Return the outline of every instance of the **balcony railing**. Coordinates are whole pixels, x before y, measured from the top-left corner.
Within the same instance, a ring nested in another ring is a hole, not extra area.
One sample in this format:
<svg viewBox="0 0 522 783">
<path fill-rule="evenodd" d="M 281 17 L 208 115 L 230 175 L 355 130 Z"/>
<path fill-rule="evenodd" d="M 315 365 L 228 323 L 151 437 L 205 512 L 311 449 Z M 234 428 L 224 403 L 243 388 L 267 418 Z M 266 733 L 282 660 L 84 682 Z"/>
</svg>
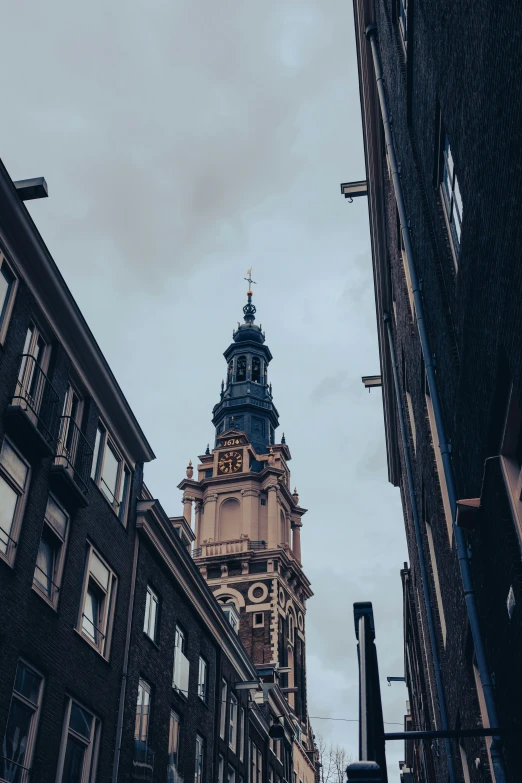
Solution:
<svg viewBox="0 0 522 783">
<path fill-rule="evenodd" d="M 152 783 L 154 772 L 154 752 L 147 744 L 144 740 L 134 739 L 134 746 L 132 782 Z"/>
<path fill-rule="evenodd" d="M 212 542 L 204 544 L 200 547 L 193 550 L 192 553 L 193 558 L 218 556 L 219 555 L 232 555 L 237 553 L 241 553 L 249 551 L 257 551 L 267 549 L 267 542 L 263 540 L 259 541 L 253 541 L 247 538 L 221 542 Z"/>
<path fill-rule="evenodd" d="M 170 754 L 167 769 L 167 783 L 184 783 L 184 779 L 179 773 L 175 759 L 172 754 Z"/>
<path fill-rule="evenodd" d="M 69 416 L 63 416 L 60 421 L 60 426 L 54 463 L 64 467 L 71 475 L 83 493 L 87 494 L 88 484 L 93 455 L 93 450 L 73 418 Z"/>
<path fill-rule="evenodd" d="M 28 413 L 34 424 L 48 443 L 53 444 L 55 437 L 55 430 L 58 413 L 59 396 L 39 364 L 31 354 L 22 354 L 21 359 L 21 364 L 15 392 L 11 404 L 19 406 Z"/>
<path fill-rule="evenodd" d="M 189 674 L 190 666 L 189 660 L 184 654 L 179 647 L 176 647 L 174 659 L 173 680 L 173 687 L 182 693 L 186 697 L 188 697 Z"/>
</svg>

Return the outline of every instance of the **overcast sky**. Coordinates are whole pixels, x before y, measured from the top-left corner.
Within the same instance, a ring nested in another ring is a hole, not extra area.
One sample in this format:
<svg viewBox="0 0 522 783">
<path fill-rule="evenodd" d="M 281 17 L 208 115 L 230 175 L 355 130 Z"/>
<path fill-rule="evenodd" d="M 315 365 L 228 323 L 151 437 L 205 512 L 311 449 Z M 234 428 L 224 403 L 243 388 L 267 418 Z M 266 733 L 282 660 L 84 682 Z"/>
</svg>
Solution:
<svg viewBox="0 0 522 783">
<path fill-rule="evenodd" d="M 403 675 L 400 569 L 406 556 L 399 492 L 387 483 L 381 392 L 365 393 L 360 376 L 379 373 L 366 199 L 349 204 L 340 195 L 339 183 L 365 177 L 351 0 L 220 0 L 119 0 L 76 3 L 69 0 L 2 0 L 2 121 L 0 154 L 14 180 L 45 175 L 51 198 L 29 204 L 29 210 L 86 317 L 158 457 L 146 470 L 146 483 L 171 515 L 182 513 L 178 485 L 190 457 L 194 462 L 213 438 L 211 415 L 225 370 L 223 355 L 245 302 L 245 271 L 252 265 L 258 314 L 274 357 L 269 373 L 284 432 L 292 453 L 292 481 L 307 512 L 302 533 L 304 566 L 316 595 L 308 604 L 307 639 L 310 716 L 356 719 L 358 712 L 357 664 L 352 612 L 353 601 L 372 600 L 375 612 L 385 720 L 402 723 L 407 693 L 402 685 L 386 686 L 386 675 Z M 313 719 L 314 729 L 357 755 L 357 723 Z M 388 744 L 390 781 L 399 780 L 397 761 L 404 756 L 402 743 Z"/>
</svg>

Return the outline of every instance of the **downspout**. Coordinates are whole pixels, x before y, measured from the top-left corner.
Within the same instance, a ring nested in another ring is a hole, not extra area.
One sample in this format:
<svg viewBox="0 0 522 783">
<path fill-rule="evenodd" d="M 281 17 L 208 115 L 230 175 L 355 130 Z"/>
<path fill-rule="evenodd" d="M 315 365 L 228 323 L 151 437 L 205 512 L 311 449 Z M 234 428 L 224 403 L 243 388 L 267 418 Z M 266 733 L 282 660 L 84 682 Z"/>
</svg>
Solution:
<svg viewBox="0 0 522 783">
<path fill-rule="evenodd" d="M 127 679 L 128 673 L 128 666 L 132 626 L 137 568 L 139 548 L 139 538 L 138 531 L 135 531 L 135 538 L 133 562 L 131 588 L 127 620 L 127 627 L 124 656 L 118 715 L 117 721 L 116 736 L 112 777 L 112 783 L 117 783 L 118 777 L 122 738 Z"/>
<path fill-rule="evenodd" d="M 433 660 L 442 729 L 447 731 L 449 728 L 445 698 L 442 680 L 441 667 L 434 621 L 433 608 L 430 596 L 428 576 L 424 554 L 423 541 L 414 485 L 411 455 L 399 380 L 399 374 L 390 314 L 384 313 L 384 320 L 388 336 L 398 414 L 403 445 L 404 457 L 410 501 L 419 561 L 419 567 L 426 609 L 428 630 Z M 445 745 L 450 783 L 456 783 L 457 779 L 451 739 L 444 739 Z"/>
<path fill-rule="evenodd" d="M 383 77 L 377 40 L 377 25 L 369 25 L 364 32 L 371 46 L 388 158 L 399 217 L 402 237 L 410 275 L 415 308 L 415 315 L 430 392 L 444 473 L 453 520 L 453 527 L 467 611 L 488 718 L 491 727 L 499 727 L 492 680 L 487 661 L 479 620 L 475 594 L 472 581 L 470 564 L 464 532 L 455 523 L 455 515 L 457 498 L 449 445 L 447 441 L 434 365 L 424 315 L 423 301 L 416 272 L 412 245 L 410 237 L 403 193 L 398 168 L 383 82 Z M 507 783 L 504 762 L 500 749 L 500 737 L 494 736 L 490 748 L 496 783 Z"/>
</svg>

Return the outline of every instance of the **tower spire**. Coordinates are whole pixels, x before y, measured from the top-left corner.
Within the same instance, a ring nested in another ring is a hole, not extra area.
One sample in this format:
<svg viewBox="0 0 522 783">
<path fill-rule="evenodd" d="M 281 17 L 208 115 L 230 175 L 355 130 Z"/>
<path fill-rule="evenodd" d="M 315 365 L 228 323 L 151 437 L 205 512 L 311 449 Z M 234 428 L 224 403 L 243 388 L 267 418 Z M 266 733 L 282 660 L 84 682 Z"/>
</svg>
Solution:
<svg viewBox="0 0 522 783">
<path fill-rule="evenodd" d="M 247 272 L 248 277 L 244 278 L 249 284 L 249 290 L 247 291 L 247 295 L 248 299 L 247 303 L 243 308 L 244 320 L 247 325 L 251 325 L 255 319 L 256 307 L 252 303 L 252 299 L 253 293 L 252 288 L 252 284 L 256 284 L 256 281 L 253 281 L 252 276 L 252 266 Z"/>
</svg>

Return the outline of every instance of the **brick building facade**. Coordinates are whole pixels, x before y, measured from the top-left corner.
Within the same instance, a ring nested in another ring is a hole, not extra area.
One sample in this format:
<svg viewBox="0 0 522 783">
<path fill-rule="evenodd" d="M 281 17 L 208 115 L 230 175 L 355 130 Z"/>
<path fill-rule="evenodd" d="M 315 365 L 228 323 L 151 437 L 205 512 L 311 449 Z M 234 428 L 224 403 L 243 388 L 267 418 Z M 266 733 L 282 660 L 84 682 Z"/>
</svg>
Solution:
<svg viewBox="0 0 522 783">
<path fill-rule="evenodd" d="M 520 93 L 522 8 L 509 1 L 500 8 L 487 0 L 468 6 L 442 1 L 430 4 L 416 0 L 354 0 L 354 7 L 389 479 L 401 490 L 410 564 L 402 573 L 405 611 L 405 672 L 411 707 L 408 723 L 412 729 L 465 729 L 479 726 L 522 727 L 518 707 L 522 693 L 520 558 L 522 537 L 520 493 L 522 384 L 520 227 L 522 215 L 520 123 L 522 112 Z M 416 781 L 519 781 L 522 776 L 517 734 L 492 739 L 468 738 L 409 747 L 403 773 Z"/>
</svg>

